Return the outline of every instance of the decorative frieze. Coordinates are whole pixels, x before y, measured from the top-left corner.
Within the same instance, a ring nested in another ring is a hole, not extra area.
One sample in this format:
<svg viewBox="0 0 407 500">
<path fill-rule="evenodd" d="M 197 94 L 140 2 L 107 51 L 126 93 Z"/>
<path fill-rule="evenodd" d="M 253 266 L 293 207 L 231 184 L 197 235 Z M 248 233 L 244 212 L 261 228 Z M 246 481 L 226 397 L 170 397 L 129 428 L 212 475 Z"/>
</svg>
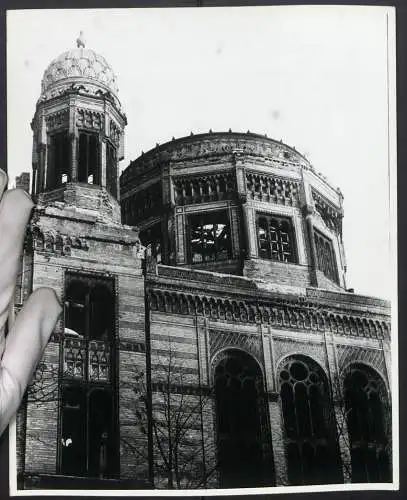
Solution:
<svg viewBox="0 0 407 500">
<path fill-rule="evenodd" d="M 103 126 L 104 120 L 104 114 L 99 112 L 86 109 L 79 108 L 76 112 L 76 126 L 86 128 L 97 130 L 101 130 Z"/>
<path fill-rule="evenodd" d="M 78 249 L 87 251 L 89 248 L 85 237 L 81 236 L 82 237 L 63 235 L 57 232 L 42 231 L 38 226 L 34 226 L 27 236 L 26 240 L 31 242 L 34 250 L 38 251 L 58 254 L 63 255 L 71 255 L 71 249 Z"/>
<path fill-rule="evenodd" d="M 221 133 L 201 134 L 169 142 L 150 151 L 131 163 L 123 176 L 122 181 L 127 182 L 135 173 L 139 174 L 141 171 L 148 170 L 161 163 L 170 161 L 174 162 L 185 161 L 192 159 L 206 158 L 218 156 L 247 155 L 270 159 L 277 165 L 283 167 L 294 165 L 309 167 L 308 161 L 299 153 L 285 144 L 266 137 L 250 133 L 235 133 L 219 132 Z"/>
<path fill-rule="evenodd" d="M 109 124 L 109 131 L 108 135 L 109 137 L 116 146 L 118 146 L 120 142 L 121 133 L 120 129 L 112 119 L 110 119 Z"/>
<path fill-rule="evenodd" d="M 256 200 L 266 202 L 295 206 L 299 205 L 299 182 L 287 179 L 251 172 L 246 172 L 246 189 L 248 199 Z"/>
<path fill-rule="evenodd" d="M 175 201 L 176 205 L 183 205 L 231 199 L 236 191 L 236 181 L 234 173 L 231 172 L 227 173 L 222 173 L 211 175 L 188 177 L 177 177 L 173 178 L 175 193 Z"/>
<path fill-rule="evenodd" d="M 271 301 L 251 299 L 237 300 L 207 296 L 187 294 L 157 289 L 152 289 L 148 293 L 151 310 L 175 314 L 196 315 L 218 320 L 241 323 L 261 323 L 270 325 L 277 328 L 298 330 L 321 331 L 329 331 L 336 335 L 380 339 L 390 339 L 390 323 L 367 317 L 340 313 L 321 307 L 317 309 L 304 303 Z"/>
<path fill-rule="evenodd" d="M 63 128 L 68 128 L 69 122 L 69 109 L 65 109 L 58 111 L 49 115 L 45 117 L 46 126 L 48 131 L 52 131 L 56 129 Z"/>
</svg>

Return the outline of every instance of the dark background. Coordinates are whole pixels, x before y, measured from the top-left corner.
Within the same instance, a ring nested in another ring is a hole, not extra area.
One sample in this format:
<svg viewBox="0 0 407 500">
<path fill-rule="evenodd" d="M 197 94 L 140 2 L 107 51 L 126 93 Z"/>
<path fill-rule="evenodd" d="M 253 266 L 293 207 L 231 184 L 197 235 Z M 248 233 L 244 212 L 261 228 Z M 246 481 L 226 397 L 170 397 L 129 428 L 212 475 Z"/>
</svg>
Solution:
<svg viewBox="0 0 407 500">
<path fill-rule="evenodd" d="M 406 104 L 407 77 L 406 64 L 407 42 L 407 6 L 405 0 L 394 0 L 389 2 L 367 2 L 363 5 L 396 6 L 397 60 L 397 102 L 398 214 L 398 253 L 399 275 L 399 386 L 403 388 L 403 381 L 407 379 L 407 363 L 403 362 L 403 355 L 407 353 L 406 338 L 403 333 L 406 326 L 406 316 L 404 306 L 407 289 L 405 272 L 407 251 L 407 240 L 404 221 L 407 210 L 406 182 L 407 160 L 407 139 Z M 225 1 L 217 0 L 132 0 L 57 0 L 0 0 L 0 167 L 7 170 L 6 113 L 6 9 L 60 8 L 86 8 L 163 7 L 195 7 L 236 6 L 310 4 L 319 5 L 328 4 L 361 5 L 362 1 L 334 2 L 323 2 L 316 0 L 312 2 L 256 0 Z M 249 496 L 259 500 L 267 498 L 276 500 L 296 498 L 300 499 L 305 497 L 310 500 L 321 500 L 327 498 L 335 500 L 364 500 L 369 499 L 378 500 L 407 498 L 407 490 L 404 474 L 407 474 L 405 451 L 403 446 L 405 435 L 404 421 L 406 398 L 400 390 L 400 491 L 396 492 L 385 491 L 381 492 L 368 491 L 360 492 L 342 492 L 295 494 L 261 495 Z M 0 500 L 9 500 L 8 431 L 0 437 Z M 61 499 L 65 497 L 48 497 L 50 499 Z M 25 43 L 30 43 L 28 38 Z M 34 499 L 38 497 L 28 497 Z"/>
</svg>

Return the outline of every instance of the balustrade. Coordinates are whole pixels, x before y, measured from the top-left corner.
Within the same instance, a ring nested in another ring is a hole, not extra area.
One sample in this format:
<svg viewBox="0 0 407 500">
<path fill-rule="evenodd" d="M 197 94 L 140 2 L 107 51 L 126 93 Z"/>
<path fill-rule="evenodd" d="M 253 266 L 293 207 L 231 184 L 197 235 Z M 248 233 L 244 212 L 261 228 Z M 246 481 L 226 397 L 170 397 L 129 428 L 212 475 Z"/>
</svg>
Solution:
<svg viewBox="0 0 407 500">
<path fill-rule="evenodd" d="M 65 338 L 63 344 L 63 377 L 94 381 L 102 381 L 106 382 L 110 381 L 110 347 L 106 342 L 93 340 L 89 341 L 85 339 L 77 338 Z"/>
</svg>

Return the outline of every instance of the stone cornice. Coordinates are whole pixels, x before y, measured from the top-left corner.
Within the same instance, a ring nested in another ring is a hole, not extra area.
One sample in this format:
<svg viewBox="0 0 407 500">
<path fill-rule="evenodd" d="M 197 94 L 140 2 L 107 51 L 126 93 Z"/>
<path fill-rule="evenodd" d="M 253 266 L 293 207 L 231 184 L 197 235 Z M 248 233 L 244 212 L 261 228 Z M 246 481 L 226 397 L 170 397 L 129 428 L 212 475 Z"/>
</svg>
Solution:
<svg viewBox="0 0 407 500">
<path fill-rule="evenodd" d="M 260 304 L 265 303 L 283 307 L 299 307 L 312 311 L 329 311 L 335 314 L 342 314 L 358 317 L 367 317 L 386 322 L 390 322 L 390 306 L 389 302 L 377 298 L 361 296 L 356 294 L 335 292 L 319 289 L 308 288 L 303 290 L 303 295 L 299 289 L 298 294 L 281 292 L 269 291 L 261 288 L 260 283 L 244 277 L 176 267 L 157 265 L 155 274 L 147 274 L 147 287 L 158 289 L 170 293 L 181 293 L 195 295 L 202 295 L 202 285 L 205 284 L 205 294 L 208 298 L 215 297 L 224 300 L 232 300 Z"/>
<path fill-rule="evenodd" d="M 311 168 L 307 159 L 300 153 L 293 148 L 283 143 L 259 134 L 231 132 L 214 132 L 194 135 L 172 140 L 149 151 L 130 163 L 122 175 L 122 182 L 128 182 L 134 175 L 152 167 L 157 163 L 190 159 L 220 155 L 254 155 L 270 157 L 302 166 L 306 168 Z"/>
<path fill-rule="evenodd" d="M 269 325 L 274 328 L 286 330 L 317 331 L 324 332 L 329 331 L 336 335 L 351 337 L 385 339 L 390 339 L 390 317 L 382 315 L 375 315 L 368 309 L 363 313 L 358 313 L 315 303 L 310 303 L 305 300 L 289 301 L 270 297 L 266 299 L 255 297 L 238 297 L 231 294 L 226 298 L 207 289 L 198 291 L 161 288 L 157 284 L 147 283 L 148 298 L 151 310 L 173 314 L 182 315 L 202 316 L 215 320 L 231 322 L 238 324 L 262 324 Z"/>
</svg>

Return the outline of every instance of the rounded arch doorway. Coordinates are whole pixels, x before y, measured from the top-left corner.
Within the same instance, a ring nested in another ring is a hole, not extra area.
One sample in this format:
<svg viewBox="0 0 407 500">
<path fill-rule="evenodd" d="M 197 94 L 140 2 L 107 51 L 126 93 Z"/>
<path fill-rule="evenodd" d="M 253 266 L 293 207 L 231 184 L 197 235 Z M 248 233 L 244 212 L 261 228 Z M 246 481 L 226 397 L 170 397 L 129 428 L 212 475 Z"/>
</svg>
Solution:
<svg viewBox="0 0 407 500">
<path fill-rule="evenodd" d="M 231 349 L 222 353 L 221 357 L 217 360 L 214 370 L 214 381 L 216 405 L 217 440 L 218 461 L 220 486 L 224 488 L 247 487 L 274 485 L 274 478 L 267 408 L 265 399 L 263 377 L 260 367 L 253 357 L 237 349 Z"/>
</svg>

